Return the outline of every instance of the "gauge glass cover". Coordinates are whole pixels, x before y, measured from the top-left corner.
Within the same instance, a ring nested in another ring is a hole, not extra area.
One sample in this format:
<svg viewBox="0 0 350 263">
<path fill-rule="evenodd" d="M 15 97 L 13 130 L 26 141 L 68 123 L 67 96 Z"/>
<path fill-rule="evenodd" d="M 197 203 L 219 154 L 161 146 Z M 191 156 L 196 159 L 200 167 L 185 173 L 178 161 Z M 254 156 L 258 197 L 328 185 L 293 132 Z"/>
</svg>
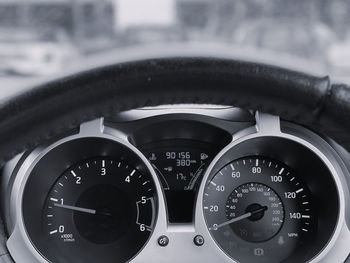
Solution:
<svg viewBox="0 0 350 263">
<path fill-rule="evenodd" d="M 260 156 L 252 156 L 238 159 L 230 163 L 217 172 L 207 183 L 204 190 L 203 205 L 205 219 L 210 233 L 220 248 L 232 258 L 241 262 L 282 262 L 287 258 L 310 237 L 317 227 L 317 220 L 313 212 L 311 195 L 308 188 L 297 174 L 288 166 L 278 161 Z"/>
</svg>

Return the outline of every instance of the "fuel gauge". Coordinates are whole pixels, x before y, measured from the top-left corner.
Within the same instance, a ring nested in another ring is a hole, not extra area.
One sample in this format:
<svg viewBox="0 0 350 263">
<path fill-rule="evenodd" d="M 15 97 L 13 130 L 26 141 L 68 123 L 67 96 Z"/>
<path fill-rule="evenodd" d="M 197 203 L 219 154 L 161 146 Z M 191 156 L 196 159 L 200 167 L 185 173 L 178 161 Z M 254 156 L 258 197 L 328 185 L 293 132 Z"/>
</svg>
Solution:
<svg viewBox="0 0 350 263">
<path fill-rule="evenodd" d="M 148 159 L 157 173 L 159 177 L 164 190 L 167 204 L 169 220 L 170 223 L 181 223 L 192 222 L 194 206 L 194 202 L 199 184 L 202 180 L 203 175 L 217 148 L 211 144 L 190 140 L 170 140 L 155 144 L 149 145 L 144 151 Z"/>
</svg>

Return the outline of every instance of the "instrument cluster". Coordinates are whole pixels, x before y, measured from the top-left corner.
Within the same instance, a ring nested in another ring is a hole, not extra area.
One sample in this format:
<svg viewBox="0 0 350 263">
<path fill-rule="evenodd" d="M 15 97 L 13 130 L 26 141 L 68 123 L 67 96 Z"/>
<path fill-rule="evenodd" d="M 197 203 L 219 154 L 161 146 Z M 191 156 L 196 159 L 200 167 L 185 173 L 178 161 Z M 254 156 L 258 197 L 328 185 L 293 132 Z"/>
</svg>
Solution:
<svg viewBox="0 0 350 263">
<path fill-rule="evenodd" d="M 347 245 L 338 240 L 350 238 L 345 216 L 348 191 L 347 185 L 348 170 L 340 155 L 329 141 L 298 125 L 282 121 L 276 116 L 250 112 L 235 108 L 158 108 L 142 109 L 125 112 L 108 119 L 100 119 L 80 125 L 79 130 L 22 155 L 7 165 L 3 179 L 6 186 L 4 211 L 9 235 L 8 247 L 15 261 L 22 262 L 200 262 L 327 262 L 334 257 L 333 249 L 341 259 L 338 249 Z"/>
</svg>

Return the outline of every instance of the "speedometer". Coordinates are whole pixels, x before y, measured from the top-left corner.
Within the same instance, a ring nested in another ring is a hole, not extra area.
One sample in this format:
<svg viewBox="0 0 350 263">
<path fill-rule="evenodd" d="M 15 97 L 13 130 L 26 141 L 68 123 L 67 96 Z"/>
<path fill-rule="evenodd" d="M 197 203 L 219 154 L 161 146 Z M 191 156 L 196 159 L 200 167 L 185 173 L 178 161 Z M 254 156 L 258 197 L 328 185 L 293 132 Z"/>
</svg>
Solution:
<svg viewBox="0 0 350 263">
<path fill-rule="evenodd" d="M 284 222 L 284 207 L 281 200 L 274 190 L 267 186 L 259 183 L 248 183 L 240 186 L 233 190 L 229 197 L 227 198 L 225 211 L 226 216 L 229 220 L 216 226 L 216 229 L 220 228 L 226 225 L 230 225 L 234 233 L 241 238 L 249 242 L 260 242 L 269 240 L 279 232 Z"/>
<path fill-rule="evenodd" d="M 282 262 L 310 237 L 317 227 L 317 222 L 313 211 L 311 194 L 299 175 L 286 165 L 278 161 L 260 156 L 251 156 L 236 160 L 224 167 L 209 180 L 205 188 L 203 204 L 205 218 L 209 231 L 217 243 L 230 257 L 241 262 Z"/>
</svg>

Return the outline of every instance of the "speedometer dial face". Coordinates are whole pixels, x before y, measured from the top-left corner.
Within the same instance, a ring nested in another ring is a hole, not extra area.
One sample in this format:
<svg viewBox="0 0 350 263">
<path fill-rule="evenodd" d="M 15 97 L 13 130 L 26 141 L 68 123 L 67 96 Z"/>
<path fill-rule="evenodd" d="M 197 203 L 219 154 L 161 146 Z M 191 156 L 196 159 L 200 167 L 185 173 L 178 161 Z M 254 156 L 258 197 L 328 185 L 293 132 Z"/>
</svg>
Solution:
<svg viewBox="0 0 350 263">
<path fill-rule="evenodd" d="M 204 191 L 203 208 L 206 221 L 209 231 L 217 243 L 230 257 L 241 262 L 297 262 L 289 260 L 291 255 L 296 249 L 307 241 L 315 230 L 317 221 L 313 212 L 311 195 L 301 177 L 293 172 L 287 165 L 277 161 L 259 156 L 252 156 L 236 160 L 224 167 L 208 181 Z"/>
<path fill-rule="evenodd" d="M 135 168 L 122 161 L 111 159 L 94 158 L 85 161 L 71 167 L 61 175 L 51 189 L 47 197 L 43 213 L 43 231 L 47 238 L 49 246 L 55 248 L 48 253 L 49 260 L 63 262 L 121 262 L 126 262 L 136 255 L 140 249 L 144 246 L 151 234 L 155 219 L 155 201 L 153 181 L 150 177 L 142 174 Z"/>
<path fill-rule="evenodd" d="M 259 183 L 248 183 L 240 186 L 233 190 L 233 191 L 227 199 L 226 204 L 226 218 L 231 219 L 223 224 L 229 224 L 234 233 L 245 241 L 252 242 L 261 242 L 269 240 L 278 233 L 284 222 L 284 208 L 281 200 L 274 190 L 267 186 Z M 235 223 L 231 222 L 235 220 L 240 216 L 241 220 L 239 220 Z M 217 225 L 216 228 L 222 227 L 224 225 Z M 247 218 L 249 220 L 243 220 Z M 243 228 L 246 231 L 242 231 Z"/>
</svg>

